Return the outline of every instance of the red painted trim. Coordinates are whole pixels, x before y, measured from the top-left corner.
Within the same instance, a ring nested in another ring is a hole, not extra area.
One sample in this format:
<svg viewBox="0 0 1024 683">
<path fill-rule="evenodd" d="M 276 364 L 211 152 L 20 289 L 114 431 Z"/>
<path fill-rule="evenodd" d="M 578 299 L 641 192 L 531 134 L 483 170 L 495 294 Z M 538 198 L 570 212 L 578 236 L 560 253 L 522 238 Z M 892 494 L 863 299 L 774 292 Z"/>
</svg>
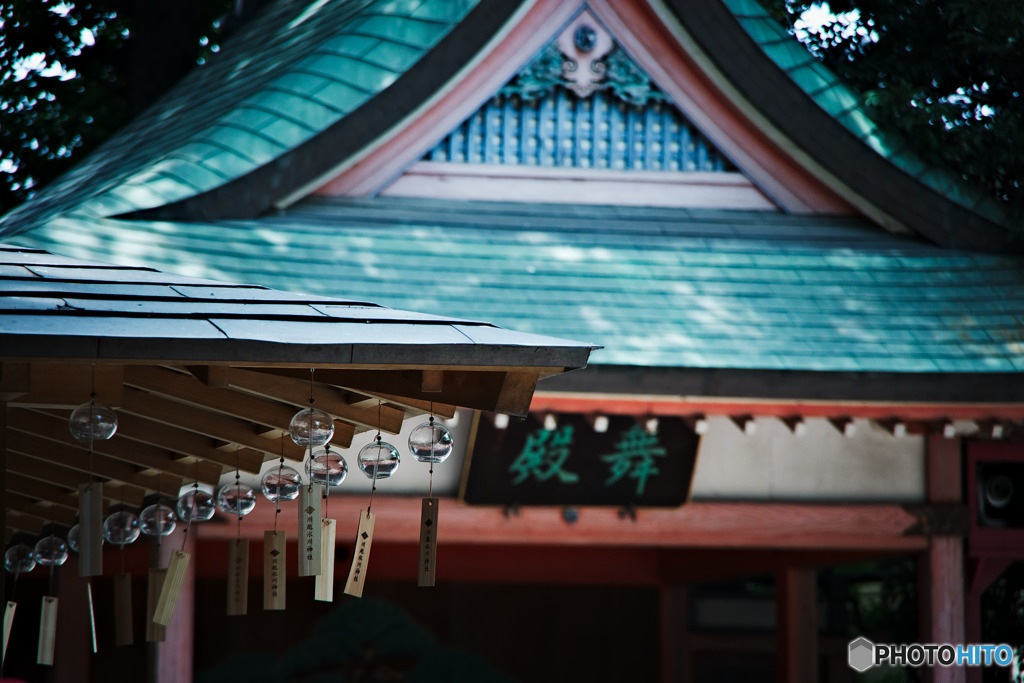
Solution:
<svg viewBox="0 0 1024 683">
<path fill-rule="evenodd" d="M 791 155 L 768 138 L 711 80 L 650 8 L 639 3 L 600 0 L 588 6 L 640 64 L 714 145 L 725 152 L 762 191 L 786 210 L 797 213 L 854 214 L 856 209 L 792 159 Z M 332 196 L 363 196 L 381 193 L 391 182 L 486 101 L 499 88 L 566 23 L 578 5 L 557 0 L 538 0 L 481 60 L 459 76 L 446 93 L 426 105 L 383 138 L 375 148 L 314 190 L 314 194 Z"/>
<path fill-rule="evenodd" d="M 768 503 L 693 503 L 677 509 L 640 509 L 634 520 L 620 518 L 618 509 L 586 508 L 579 511 L 579 520 L 571 525 L 562 519 L 560 507 L 529 507 L 506 519 L 504 508 L 493 506 L 468 506 L 443 498 L 439 512 L 438 546 L 450 544 L 558 545 L 599 547 L 716 548 L 917 551 L 927 548 L 925 537 L 903 535 L 918 520 L 898 505 L 824 505 Z M 420 500 L 413 497 L 375 497 L 375 543 L 418 543 Z M 364 498 L 340 497 L 330 501 L 330 516 L 338 520 L 337 535 L 341 544 L 354 537 L 360 509 L 366 508 Z M 244 537 L 260 538 L 264 529 L 274 527 L 274 507 L 261 501 L 241 525 Z M 237 531 L 236 524 L 212 522 L 199 525 L 194 532 L 203 540 L 235 538 Z M 297 529 L 297 514 L 294 506 L 283 506 L 277 528 Z"/>
<path fill-rule="evenodd" d="M 529 409 L 533 412 L 559 412 L 613 415 L 687 416 L 708 415 L 771 417 L 856 417 L 869 419 L 900 418 L 907 421 L 919 421 L 948 419 L 981 420 L 987 419 L 1024 420 L 1024 404 L 977 404 L 872 402 L 760 401 L 737 399 L 710 400 L 706 398 L 626 398 L 618 396 L 559 394 L 537 392 L 534 396 Z"/>
</svg>

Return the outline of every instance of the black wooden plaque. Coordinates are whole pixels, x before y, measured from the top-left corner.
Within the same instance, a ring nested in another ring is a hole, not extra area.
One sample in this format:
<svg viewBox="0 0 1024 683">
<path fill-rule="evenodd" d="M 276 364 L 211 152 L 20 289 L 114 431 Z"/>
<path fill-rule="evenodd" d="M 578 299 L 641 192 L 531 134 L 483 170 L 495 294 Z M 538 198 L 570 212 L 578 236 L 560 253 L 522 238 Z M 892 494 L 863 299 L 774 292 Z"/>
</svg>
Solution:
<svg viewBox="0 0 1024 683">
<path fill-rule="evenodd" d="M 530 415 L 524 420 L 510 419 L 503 429 L 495 427 L 495 414 L 479 412 L 472 447 L 464 475 L 461 497 L 467 504 L 587 506 L 678 507 L 688 500 L 700 439 L 682 418 L 660 417 L 653 430 L 646 419 L 629 416 L 609 416 L 606 431 L 594 431 L 593 420 L 582 414 L 557 414 L 554 429 L 545 429 L 544 415 Z"/>
</svg>

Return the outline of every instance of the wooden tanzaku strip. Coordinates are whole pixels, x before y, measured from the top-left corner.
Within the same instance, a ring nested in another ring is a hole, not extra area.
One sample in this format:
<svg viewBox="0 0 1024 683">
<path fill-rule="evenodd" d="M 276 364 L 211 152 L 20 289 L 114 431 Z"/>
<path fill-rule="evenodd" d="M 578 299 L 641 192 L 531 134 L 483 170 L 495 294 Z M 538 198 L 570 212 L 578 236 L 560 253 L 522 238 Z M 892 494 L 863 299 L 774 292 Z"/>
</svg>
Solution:
<svg viewBox="0 0 1024 683">
<path fill-rule="evenodd" d="M 7 434 L 8 455 L 14 452 L 24 458 L 35 461 L 46 467 L 55 466 L 85 475 L 83 481 L 89 481 L 90 467 L 90 459 L 87 452 L 76 442 L 74 446 L 60 444 L 34 434 L 9 430 Z M 101 453 L 94 452 L 91 465 L 92 473 L 104 479 L 131 485 L 147 491 L 156 491 L 158 482 L 162 490 L 179 489 L 185 479 L 179 476 L 161 474 L 159 478 L 139 471 L 137 467 L 130 463 L 108 457 Z M 120 502 L 120 498 L 109 492 L 108 498 Z M 219 480 L 219 474 L 215 482 L 202 482 L 216 484 Z"/>
<path fill-rule="evenodd" d="M 404 411 L 390 406 L 385 406 L 379 410 L 377 406 L 363 406 L 350 404 L 345 398 L 344 393 L 336 388 L 316 383 L 313 388 L 313 397 L 317 408 L 324 410 L 336 418 L 368 428 L 377 429 L 389 433 L 396 434 L 400 431 L 404 417 Z M 310 385 L 308 380 L 282 376 L 269 373 L 231 368 L 228 372 L 228 382 L 233 389 L 239 390 L 289 403 L 297 407 L 307 407 L 310 396 Z"/>
<path fill-rule="evenodd" d="M 353 557 L 345 587 L 344 592 L 355 597 L 361 597 L 362 595 L 372 540 L 374 521 L 374 515 L 366 510 L 361 509 Z"/>
<path fill-rule="evenodd" d="M 85 577 L 102 575 L 103 511 L 103 484 L 98 482 L 80 484 L 79 489 L 79 556 L 78 561 L 79 575 Z"/>
<path fill-rule="evenodd" d="M 153 421 L 175 426 L 196 434 L 248 448 L 277 457 L 283 457 L 296 461 L 302 461 L 306 451 L 288 436 L 269 438 L 260 435 L 254 428 L 255 424 L 250 421 L 216 412 L 140 390 L 128 388 L 124 391 L 125 403 L 119 413 L 128 413 Z"/>
<path fill-rule="evenodd" d="M 93 443 L 94 454 L 101 455 L 190 480 L 196 477 L 196 464 L 167 456 L 167 449 L 120 438 L 116 438 Z M 83 457 L 82 445 L 73 438 L 66 426 L 66 417 L 58 414 L 21 409 L 11 409 L 9 413 L 9 429 L 32 434 L 50 442 L 74 446 L 78 449 L 80 460 L 86 461 L 83 467 L 88 467 L 88 457 Z M 201 483 L 217 484 L 224 468 L 221 464 L 201 461 L 198 474 Z M 42 454 L 28 453 L 34 457 L 42 457 Z"/>
<path fill-rule="evenodd" d="M 148 574 L 147 597 L 146 642 L 163 642 L 166 638 L 166 627 L 153 621 L 160 594 L 166 578 L 167 570 L 163 568 L 150 568 Z"/>
<path fill-rule="evenodd" d="M 226 451 L 219 449 L 217 444 L 208 436 L 172 426 L 157 421 L 121 411 L 118 422 L 118 436 L 142 444 L 171 451 L 185 456 L 198 458 L 229 467 L 237 467 L 243 471 L 254 474 L 259 473 L 264 461 L 264 453 L 247 448 Z"/>
<path fill-rule="evenodd" d="M 132 603 L 132 578 L 130 574 L 119 574 L 114 577 L 114 610 L 115 632 L 115 645 L 120 646 L 132 645 L 134 641 L 133 636 Z"/>
<path fill-rule="evenodd" d="M 87 579 L 86 582 L 86 587 L 88 612 L 90 627 L 92 653 L 98 653 L 98 644 L 95 621 L 95 614 L 91 581 Z"/>
<path fill-rule="evenodd" d="M 236 538 L 228 541 L 229 547 L 227 585 L 227 615 L 247 615 L 248 592 L 249 539 Z"/>
<path fill-rule="evenodd" d="M 422 499 L 420 530 L 418 586 L 425 587 L 435 586 L 436 537 L 439 501 L 439 497 L 428 497 Z"/>
<path fill-rule="evenodd" d="M 190 555 L 180 550 L 173 550 L 159 597 L 154 612 L 152 622 L 167 627 L 170 623 L 176 608 L 182 586 L 186 577 Z"/>
<path fill-rule="evenodd" d="M 3 626 L 3 652 L 0 658 L 0 667 L 2 667 L 3 661 L 5 661 L 7 648 L 15 614 L 18 603 L 11 601 L 7 601 L 5 610 Z"/>
<path fill-rule="evenodd" d="M 321 516 L 323 488 L 323 484 L 311 484 L 300 487 L 298 511 L 298 576 L 312 576 L 319 575 L 321 570 Z"/>
<path fill-rule="evenodd" d="M 286 561 L 286 532 L 282 531 L 266 530 L 264 536 L 264 610 L 284 610 L 286 603 Z"/>
<path fill-rule="evenodd" d="M 315 600 L 333 602 L 335 554 L 336 530 L 336 519 L 321 519 L 318 524 L 321 528 L 320 570 L 315 579 Z"/>
<path fill-rule="evenodd" d="M 37 664 L 44 665 L 52 665 L 54 660 L 54 654 L 56 630 L 58 599 L 52 596 L 43 596 L 42 601 L 38 646 L 37 651 Z"/>
</svg>

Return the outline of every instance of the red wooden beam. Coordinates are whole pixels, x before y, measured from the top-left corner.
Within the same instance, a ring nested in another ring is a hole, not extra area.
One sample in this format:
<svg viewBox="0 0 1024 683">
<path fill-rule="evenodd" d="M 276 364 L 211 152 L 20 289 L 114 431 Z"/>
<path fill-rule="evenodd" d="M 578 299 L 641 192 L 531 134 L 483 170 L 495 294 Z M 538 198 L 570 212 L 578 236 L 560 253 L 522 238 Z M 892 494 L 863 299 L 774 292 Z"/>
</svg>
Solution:
<svg viewBox="0 0 1024 683">
<path fill-rule="evenodd" d="M 880 504 L 846 505 L 760 503 L 693 503 L 677 509 L 637 509 L 635 521 L 611 508 L 581 508 L 576 523 L 566 523 L 558 507 L 528 507 L 509 517 L 501 506 L 467 506 L 451 499 L 441 499 L 437 537 L 439 544 L 557 545 L 580 546 L 807 549 L 920 551 L 927 547 L 927 538 L 904 534 L 918 519 L 900 506 Z M 420 500 L 415 498 L 375 497 L 375 543 L 418 543 Z M 365 509 L 365 497 L 338 497 L 330 499 L 329 516 L 338 520 L 338 540 L 354 538 L 360 509 Z M 259 539 L 265 529 L 274 528 L 274 506 L 261 500 L 240 526 L 244 537 Z M 198 525 L 194 531 L 200 539 L 233 539 L 239 530 L 233 520 L 219 515 L 216 520 Z M 278 519 L 278 528 L 297 531 L 297 508 L 285 503 Z"/>
<path fill-rule="evenodd" d="M 937 421 L 953 419 L 990 421 L 994 419 L 1011 420 L 1024 420 L 1024 404 L 1006 403 L 979 404 L 927 403 L 758 400 L 751 399 L 671 398 L 640 397 L 628 398 L 611 396 L 547 393 L 539 392 L 534 395 L 530 408 L 531 412 L 563 412 L 614 415 L 618 414 L 664 416 L 689 416 L 698 414 L 735 416 L 746 415 L 787 418 L 797 415 L 802 417 L 883 419 L 898 417 L 906 421 Z"/>
</svg>

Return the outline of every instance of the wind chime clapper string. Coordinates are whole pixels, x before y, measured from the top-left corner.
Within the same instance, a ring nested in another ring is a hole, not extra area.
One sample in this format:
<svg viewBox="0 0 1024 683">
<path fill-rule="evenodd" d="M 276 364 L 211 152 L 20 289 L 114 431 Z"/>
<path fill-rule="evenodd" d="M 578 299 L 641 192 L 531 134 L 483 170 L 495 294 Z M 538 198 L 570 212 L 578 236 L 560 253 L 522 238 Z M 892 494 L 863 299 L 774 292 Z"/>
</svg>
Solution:
<svg viewBox="0 0 1024 683">
<path fill-rule="evenodd" d="M 431 401 L 429 420 L 413 429 L 409 438 L 409 449 L 418 462 L 429 462 L 428 485 L 428 497 L 422 500 L 420 528 L 420 541 L 418 579 L 418 586 L 433 586 L 435 582 L 436 546 L 439 499 L 433 496 L 432 485 L 434 465 L 444 462 L 452 453 L 454 442 L 450 430 L 445 426 L 435 421 L 433 413 L 433 404 Z"/>
</svg>

